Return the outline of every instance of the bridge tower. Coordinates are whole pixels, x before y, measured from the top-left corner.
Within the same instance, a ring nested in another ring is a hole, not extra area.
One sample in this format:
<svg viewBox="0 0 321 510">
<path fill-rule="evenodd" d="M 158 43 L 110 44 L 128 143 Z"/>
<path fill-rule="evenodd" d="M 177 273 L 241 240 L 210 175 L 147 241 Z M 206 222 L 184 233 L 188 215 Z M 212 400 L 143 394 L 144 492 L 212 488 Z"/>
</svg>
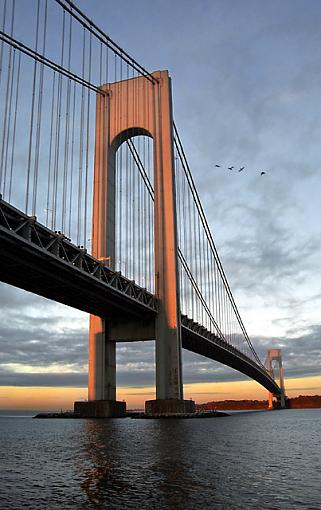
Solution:
<svg viewBox="0 0 321 510">
<path fill-rule="evenodd" d="M 269 391 L 269 409 L 273 409 L 273 397 L 277 397 L 279 408 L 286 408 L 286 398 L 285 393 L 284 378 L 282 362 L 282 353 L 281 349 L 269 349 L 267 359 L 267 368 L 272 377 L 273 375 L 273 362 L 276 362 L 278 366 L 279 377 L 280 387 L 281 392 L 280 395 L 275 395 Z"/>
<path fill-rule="evenodd" d="M 108 317 L 108 309 L 105 318 L 90 315 L 88 394 L 88 401 L 76 409 L 84 415 L 99 416 L 115 416 L 125 414 L 125 403 L 116 401 L 116 342 L 122 339 L 131 340 L 156 339 L 156 400 L 146 402 L 146 412 L 152 414 L 193 412 L 195 403 L 183 398 L 182 369 L 181 353 L 182 349 L 181 336 L 177 247 L 177 229 L 176 220 L 171 81 L 167 71 L 158 71 L 153 73 L 154 80 L 148 80 L 143 76 L 101 86 L 101 94 L 97 94 L 96 116 L 93 223 L 92 245 L 93 255 L 103 261 L 107 261 L 111 269 L 115 269 L 115 192 L 116 152 L 122 143 L 134 136 L 143 135 L 153 138 L 154 154 L 154 247 L 155 291 L 159 306 L 157 317 L 139 323 L 125 314 L 116 320 Z"/>
</svg>

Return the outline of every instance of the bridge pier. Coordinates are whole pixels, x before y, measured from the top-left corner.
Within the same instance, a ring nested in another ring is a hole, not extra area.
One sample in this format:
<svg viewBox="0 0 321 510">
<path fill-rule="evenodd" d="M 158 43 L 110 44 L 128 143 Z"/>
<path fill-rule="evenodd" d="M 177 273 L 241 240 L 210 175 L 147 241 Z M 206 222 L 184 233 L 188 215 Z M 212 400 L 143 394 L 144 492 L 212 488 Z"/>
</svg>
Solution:
<svg viewBox="0 0 321 510">
<path fill-rule="evenodd" d="M 158 416 L 165 415 L 187 414 L 195 412 L 195 402 L 190 400 L 183 400 L 183 394 L 182 365 L 182 346 L 180 316 L 178 312 L 174 314 L 176 327 L 169 328 L 165 320 L 166 314 L 164 310 L 159 310 L 156 320 L 156 400 L 145 401 L 145 414 Z"/>
<path fill-rule="evenodd" d="M 74 407 L 74 412 L 82 417 L 95 417 L 99 418 L 116 417 L 122 417 L 126 415 L 126 403 L 121 401 L 116 401 L 116 343 L 110 339 L 110 336 L 107 321 L 91 314 L 90 319 L 88 369 L 88 401 L 75 402 Z"/>
<path fill-rule="evenodd" d="M 98 317 L 91 315 L 90 318 L 89 341 L 89 355 L 88 360 L 89 364 L 88 379 L 88 398 L 90 401 L 95 400 L 116 400 L 116 343 L 109 340 L 107 321 Z"/>
</svg>

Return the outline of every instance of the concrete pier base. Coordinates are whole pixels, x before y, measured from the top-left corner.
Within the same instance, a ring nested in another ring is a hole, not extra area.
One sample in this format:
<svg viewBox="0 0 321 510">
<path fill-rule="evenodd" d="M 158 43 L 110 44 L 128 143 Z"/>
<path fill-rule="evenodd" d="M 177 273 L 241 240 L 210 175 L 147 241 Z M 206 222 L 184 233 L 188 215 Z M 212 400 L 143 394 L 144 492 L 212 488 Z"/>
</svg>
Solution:
<svg viewBox="0 0 321 510">
<path fill-rule="evenodd" d="M 83 418 L 93 418 L 126 417 L 126 402 L 113 400 L 93 400 L 91 401 L 76 401 L 74 404 L 74 413 Z"/>
<path fill-rule="evenodd" d="M 145 402 L 145 415 L 162 416 L 166 415 L 189 414 L 195 412 L 195 402 L 191 400 L 175 399 L 158 399 L 154 400 L 150 400 Z"/>
</svg>

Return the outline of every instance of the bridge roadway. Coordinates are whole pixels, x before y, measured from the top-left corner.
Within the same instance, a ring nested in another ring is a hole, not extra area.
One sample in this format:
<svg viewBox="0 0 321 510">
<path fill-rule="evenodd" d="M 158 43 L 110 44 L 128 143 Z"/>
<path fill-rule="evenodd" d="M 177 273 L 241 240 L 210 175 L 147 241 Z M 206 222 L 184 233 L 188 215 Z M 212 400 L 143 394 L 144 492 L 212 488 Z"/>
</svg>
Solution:
<svg viewBox="0 0 321 510">
<path fill-rule="evenodd" d="M 89 313 L 118 321 L 128 320 L 132 322 L 136 320 L 155 322 L 157 311 L 157 300 L 155 296 L 118 272 L 113 271 L 104 264 L 87 253 L 85 249 L 76 246 L 60 232 L 54 232 L 37 222 L 36 218 L 27 215 L 6 202 L 0 197 L 0 281 Z M 280 388 L 263 366 L 259 365 L 225 340 L 210 332 L 182 314 L 181 326 L 182 330 L 182 346 L 186 349 L 222 363 L 243 373 L 258 382 L 268 390 L 276 395 L 280 395 Z"/>
</svg>

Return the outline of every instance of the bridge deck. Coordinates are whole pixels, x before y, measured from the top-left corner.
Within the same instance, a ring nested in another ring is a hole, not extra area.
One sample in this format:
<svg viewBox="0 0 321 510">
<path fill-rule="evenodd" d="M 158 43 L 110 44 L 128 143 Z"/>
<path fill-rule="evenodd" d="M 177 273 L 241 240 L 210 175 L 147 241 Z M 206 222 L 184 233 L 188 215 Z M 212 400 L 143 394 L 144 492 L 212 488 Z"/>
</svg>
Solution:
<svg viewBox="0 0 321 510">
<path fill-rule="evenodd" d="M 0 280 L 4 282 L 89 313 L 104 317 L 111 314 L 115 316 L 125 313 L 134 316 L 155 315 L 157 310 L 157 300 L 153 295 L 119 273 L 111 270 L 102 262 L 87 254 L 85 250 L 72 244 L 63 234 L 54 232 L 37 222 L 34 217 L 30 217 L 0 199 Z"/>
<path fill-rule="evenodd" d="M 259 365 L 232 345 L 208 331 L 200 325 L 193 322 L 192 320 L 182 316 L 182 346 L 188 350 L 219 362 L 232 368 L 246 375 L 255 380 L 269 391 L 275 394 L 280 394 L 280 388 L 264 367 Z"/>
</svg>

